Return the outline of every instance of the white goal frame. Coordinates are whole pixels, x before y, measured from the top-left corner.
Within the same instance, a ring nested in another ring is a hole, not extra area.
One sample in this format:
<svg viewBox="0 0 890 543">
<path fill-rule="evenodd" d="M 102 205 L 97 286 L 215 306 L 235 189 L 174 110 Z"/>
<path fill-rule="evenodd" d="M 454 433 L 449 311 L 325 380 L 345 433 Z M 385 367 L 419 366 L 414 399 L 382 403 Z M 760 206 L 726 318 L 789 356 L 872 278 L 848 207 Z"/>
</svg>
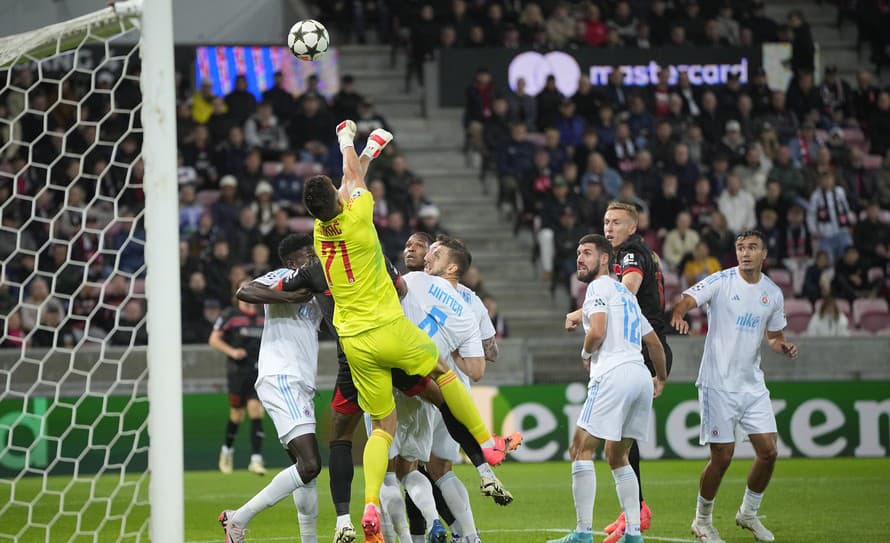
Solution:
<svg viewBox="0 0 890 543">
<path fill-rule="evenodd" d="M 108 7 L 80 17 L 32 31 L 0 39 L 0 67 L 7 67 L 18 60 L 39 59 L 79 47 L 87 34 L 118 33 L 127 28 L 140 27 L 140 37 L 143 144 L 142 155 L 144 160 L 145 226 L 146 299 L 150 301 L 146 315 L 148 337 L 147 354 L 148 380 L 148 429 L 150 444 L 148 453 L 149 487 L 149 538 L 155 541 L 182 543 L 184 539 L 184 498 L 181 348 L 178 235 L 178 206 L 175 90 L 172 15 L 172 0 L 128 0 L 109 3 Z"/>
</svg>

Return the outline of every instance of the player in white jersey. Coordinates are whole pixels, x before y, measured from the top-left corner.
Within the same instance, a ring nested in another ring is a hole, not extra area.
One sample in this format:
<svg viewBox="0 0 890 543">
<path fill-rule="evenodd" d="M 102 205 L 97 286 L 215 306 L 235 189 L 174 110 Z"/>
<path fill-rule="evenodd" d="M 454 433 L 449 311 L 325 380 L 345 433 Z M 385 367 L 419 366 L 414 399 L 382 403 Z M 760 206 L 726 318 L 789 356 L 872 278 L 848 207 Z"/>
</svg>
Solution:
<svg viewBox="0 0 890 543">
<path fill-rule="evenodd" d="M 736 242 L 738 266 L 711 275 L 684 292 L 682 300 L 672 309 L 671 324 L 682 334 L 688 333 L 688 325 L 683 317 L 693 308 L 707 304 L 708 330 L 697 384 L 701 411 L 700 443 L 710 446 L 710 459 L 701 477 L 695 520 L 692 524 L 692 533 L 706 543 L 723 542 L 712 522 L 713 503 L 722 478 L 733 457 L 737 428 L 747 435 L 757 455 L 749 473 L 742 505 L 736 515 L 736 524 L 752 531 L 758 541 L 774 541 L 774 535 L 764 527 L 756 515 L 764 492 L 770 480 L 777 456 L 777 434 L 775 418 L 761 368 L 761 344 L 765 335 L 770 348 L 793 359 L 798 355 L 797 346 L 785 340 L 783 332 L 786 324 L 782 291 L 760 271 L 767 252 L 763 234 L 757 230 L 739 233 Z"/>
<path fill-rule="evenodd" d="M 590 374 L 587 399 L 579 416 L 570 449 L 572 461 L 572 489 L 577 519 L 576 528 L 557 543 L 592 543 L 593 509 L 596 485 L 593 457 L 601 442 L 605 442 L 605 457 L 612 471 L 619 500 L 626 518 L 626 529 L 619 542 L 636 543 L 643 541 L 640 531 L 640 505 L 637 478 L 629 463 L 629 452 L 634 440 L 647 440 L 653 397 L 660 395 L 667 377 L 665 354 L 657 335 L 641 312 L 635 296 L 622 284 L 609 277 L 609 265 L 612 250 L 610 242 L 600 234 L 582 236 L 578 246 L 577 271 L 579 280 L 589 283 L 582 311 L 582 323 L 586 334 L 580 356 Z M 656 374 L 653 379 L 645 365 L 642 352 L 643 342 L 649 350 Z"/>
<path fill-rule="evenodd" d="M 318 351 L 318 329 L 322 314 L 317 302 L 304 292 L 283 292 L 275 289 L 280 282 L 315 255 L 310 236 L 292 234 L 283 239 L 278 248 L 280 257 L 287 266 L 255 279 L 238 290 L 237 297 L 242 301 L 265 304 L 265 320 L 258 361 L 257 395 L 274 422 L 279 439 L 295 464 L 277 474 L 268 485 L 237 510 L 225 510 L 218 517 L 226 533 L 226 543 L 243 543 L 246 525 L 255 515 L 292 494 L 298 512 L 301 542 L 317 543 L 316 524 L 318 513 L 316 479 L 322 467 L 316 437 L 313 397 L 315 393 Z"/>
</svg>

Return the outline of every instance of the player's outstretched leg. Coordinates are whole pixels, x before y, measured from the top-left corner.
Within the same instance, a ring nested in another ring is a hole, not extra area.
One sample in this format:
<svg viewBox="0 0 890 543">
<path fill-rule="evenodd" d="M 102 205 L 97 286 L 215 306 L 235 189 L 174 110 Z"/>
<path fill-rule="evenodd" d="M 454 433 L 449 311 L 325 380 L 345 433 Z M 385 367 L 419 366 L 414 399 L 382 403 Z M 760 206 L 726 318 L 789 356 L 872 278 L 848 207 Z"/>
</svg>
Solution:
<svg viewBox="0 0 890 543">
<path fill-rule="evenodd" d="M 444 543 L 447 535 L 441 520 L 439 520 L 434 498 L 432 485 L 427 477 L 415 470 L 408 473 L 401 479 L 406 492 L 414 503 L 422 513 L 426 522 L 426 529 L 427 541 L 430 543 Z"/>
<path fill-rule="evenodd" d="M 641 514 L 641 530 L 644 531 L 650 529 L 652 516 L 651 510 L 643 498 L 641 481 L 640 476 L 640 455 L 638 443 L 634 442 L 629 454 L 629 463 L 637 478 L 640 498 Z M 626 526 L 625 514 L 622 511 L 616 520 L 603 529 L 608 535 L 617 534 L 617 537 L 607 537 L 603 543 L 612 543 L 618 540 L 625 530 Z"/>
<path fill-rule="evenodd" d="M 737 512 L 735 519 L 738 526 L 752 532 L 757 541 L 766 542 L 775 541 L 775 537 L 762 523 L 757 515 L 764 493 L 772 475 L 777 456 L 777 435 L 773 433 L 764 433 L 762 434 L 753 434 L 749 436 L 756 453 L 756 457 L 748 476 L 747 485 L 741 506 Z"/>
<path fill-rule="evenodd" d="M 599 446 L 599 441 L 582 428 L 576 428 L 570 447 L 570 453 L 572 461 L 572 492 L 576 513 L 576 528 L 567 535 L 557 540 L 552 540 L 547 543 L 592 543 L 593 509 L 596 491 L 596 476 L 593 464 L 593 454 Z"/>
</svg>

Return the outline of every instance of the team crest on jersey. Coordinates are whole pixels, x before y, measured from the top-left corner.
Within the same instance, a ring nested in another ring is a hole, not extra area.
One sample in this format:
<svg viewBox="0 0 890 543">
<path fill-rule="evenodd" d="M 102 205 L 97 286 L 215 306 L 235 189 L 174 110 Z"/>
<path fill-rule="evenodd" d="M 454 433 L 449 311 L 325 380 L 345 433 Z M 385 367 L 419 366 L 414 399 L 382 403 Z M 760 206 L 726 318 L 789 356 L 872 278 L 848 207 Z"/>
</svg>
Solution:
<svg viewBox="0 0 890 543">
<path fill-rule="evenodd" d="M 628 253 L 623 257 L 622 261 L 622 265 L 626 267 L 628 266 L 632 266 L 637 264 L 636 262 L 635 255 L 632 253 Z"/>
<path fill-rule="evenodd" d="M 361 195 L 363 191 L 361 189 L 357 189 L 351 194 L 351 198 L 357 198 Z"/>
<path fill-rule="evenodd" d="M 769 299 L 765 292 L 761 294 L 760 301 L 761 305 L 766 306 L 769 304 Z"/>
<path fill-rule="evenodd" d="M 712 435 L 712 436 L 716 437 L 719 436 L 719 431 L 717 427 L 715 427 L 717 426 L 713 427 L 711 431 Z"/>
</svg>

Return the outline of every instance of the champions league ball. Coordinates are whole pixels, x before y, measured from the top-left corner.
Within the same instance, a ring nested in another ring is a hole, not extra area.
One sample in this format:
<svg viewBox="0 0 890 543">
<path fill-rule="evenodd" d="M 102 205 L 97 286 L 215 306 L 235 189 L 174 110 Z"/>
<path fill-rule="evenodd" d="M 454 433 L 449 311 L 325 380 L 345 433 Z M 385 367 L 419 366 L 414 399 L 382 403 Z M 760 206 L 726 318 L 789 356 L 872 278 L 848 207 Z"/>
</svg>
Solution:
<svg viewBox="0 0 890 543">
<path fill-rule="evenodd" d="M 328 32 L 324 26 L 318 21 L 310 19 L 300 21 L 293 25 L 288 34 L 288 46 L 292 52 L 298 59 L 306 61 L 312 61 L 316 60 L 324 54 L 330 45 L 330 40 Z"/>
</svg>

